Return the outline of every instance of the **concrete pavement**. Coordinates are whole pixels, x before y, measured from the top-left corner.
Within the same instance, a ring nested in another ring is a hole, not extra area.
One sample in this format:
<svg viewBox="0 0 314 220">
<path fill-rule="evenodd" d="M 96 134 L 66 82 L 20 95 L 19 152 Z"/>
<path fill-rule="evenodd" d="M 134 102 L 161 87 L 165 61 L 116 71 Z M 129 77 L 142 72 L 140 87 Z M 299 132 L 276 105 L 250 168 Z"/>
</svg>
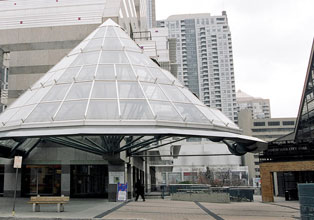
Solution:
<svg viewBox="0 0 314 220">
<path fill-rule="evenodd" d="M 75 219 L 89 220 L 92 219 L 121 219 L 170 220 L 201 220 L 205 219 L 224 220 L 277 220 L 292 219 L 290 220 L 300 219 L 299 201 L 285 201 L 281 198 L 276 198 L 275 203 L 262 203 L 257 195 L 254 202 L 235 202 L 223 204 L 221 203 L 204 203 L 181 201 L 172 201 L 168 198 L 164 199 L 147 199 L 146 202 L 138 201 L 139 202 L 131 201 L 127 203 L 119 203 L 109 202 L 104 199 L 70 199 L 70 203 L 65 205 L 65 212 L 59 213 L 56 212 L 56 205 L 41 205 L 41 212 L 32 212 L 32 205 L 26 202 L 30 199 L 24 198 L 17 198 L 16 213 L 14 219 L 11 215 L 13 198 L 0 198 L 0 220 L 9 219 L 37 220 L 42 219 L 48 220 Z"/>
<path fill-rule="evenodd" d="M 130 219 L 165 220 L 195 220 L 193 219 L 201 220 L 205 219 L 222 220 L 286 220 L 290 219 L 292 220 L 299 219 L 300 217 L 299 205 L 297 201 L 286 202 L 284 201 L 273 203 L 249 202 L 216 203 L 202 203 L 182 201 L 174 201 L 157 199 L 159 200 L 148 200 L 145 202 L 131 202 L 112 213 L 104 216 L 104 219 Z"/>
</svg>

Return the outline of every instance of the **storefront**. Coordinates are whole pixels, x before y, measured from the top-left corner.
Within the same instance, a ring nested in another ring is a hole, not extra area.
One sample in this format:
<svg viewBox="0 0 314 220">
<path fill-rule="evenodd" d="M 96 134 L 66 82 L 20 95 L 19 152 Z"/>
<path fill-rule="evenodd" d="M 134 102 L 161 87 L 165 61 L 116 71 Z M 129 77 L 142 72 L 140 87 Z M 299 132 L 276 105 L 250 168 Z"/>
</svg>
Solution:
<svg viewBox="0 0 314 220">
<path fill-rule="evenodd" d="M 22 188 L 21 190 L 22 196 L 41 195 L 45 195 L 56 196 L 61 194 L 61 165 L 24 165 L 22 169 Z"/>
<path fill-rule="evenodd" d="M 26 197 L 36 195 L 57 196 L 61 196 L 61 178 L 62 174 L 61 165 L 24 165 L 22 169 L 22 186 L 21 190 L 22 196 Z M 108 165 L 71 165 L 70 182 L 71 189 L 70 194 L 71 197 L 95 197 L 108 198 Z"/>
<path fill-rule="evenodd" d="M 70 192 L 71 197 L 95 197 L 108 198 L 108 165 L 72 165 L 71 168 L 71 194 Z"/>
</svg>

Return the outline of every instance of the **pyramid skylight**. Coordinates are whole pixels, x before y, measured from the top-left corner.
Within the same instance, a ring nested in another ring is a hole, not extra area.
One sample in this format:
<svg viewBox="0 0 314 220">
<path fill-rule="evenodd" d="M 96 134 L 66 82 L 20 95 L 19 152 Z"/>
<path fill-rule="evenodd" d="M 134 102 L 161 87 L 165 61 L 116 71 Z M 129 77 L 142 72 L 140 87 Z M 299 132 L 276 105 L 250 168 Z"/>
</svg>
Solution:
<svg viewBox="0 0 314 220">
<path fill-rule="evenodd" d="M 115 23 L 111 20 L 107 20 L 84 40 L 10 106 L 6 110 L 0 117 L 0 131 L 38 126 L 53 127 L 76 125 L 79 121 L 91 125 L 116 125 L 123 124 L 138 125 L 152 125 L 194 127 L 210 128 L 216 130 L 233 131 L 238 132 L 238 127 L 218 110 L 206 106 L 198 99 L 170 73 L 162 69 L 143 53 L 142 49 Z"/>
</svg>

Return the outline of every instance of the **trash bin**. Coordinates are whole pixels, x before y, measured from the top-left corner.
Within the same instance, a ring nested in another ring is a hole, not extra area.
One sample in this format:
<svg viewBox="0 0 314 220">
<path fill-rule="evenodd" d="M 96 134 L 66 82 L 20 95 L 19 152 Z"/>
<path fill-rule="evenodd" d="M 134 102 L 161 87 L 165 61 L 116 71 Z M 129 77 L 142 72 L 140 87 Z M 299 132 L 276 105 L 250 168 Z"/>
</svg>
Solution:
<svg viewBox="0 0 314 220">
<path fill-rule="evenodd" d="M 290 199 L 290 194 L 288 190 L 286 190 L 285 193 L 285 201 L 289 201 Z"/>
<path fill-rule="evenodd" d="M 313 219 L 314 215 L 314 184 L 298 184 L 299 200 L 300 205 L 300 209 L 301 219 L 304 220 L 309 220 Z"/>
</svg>

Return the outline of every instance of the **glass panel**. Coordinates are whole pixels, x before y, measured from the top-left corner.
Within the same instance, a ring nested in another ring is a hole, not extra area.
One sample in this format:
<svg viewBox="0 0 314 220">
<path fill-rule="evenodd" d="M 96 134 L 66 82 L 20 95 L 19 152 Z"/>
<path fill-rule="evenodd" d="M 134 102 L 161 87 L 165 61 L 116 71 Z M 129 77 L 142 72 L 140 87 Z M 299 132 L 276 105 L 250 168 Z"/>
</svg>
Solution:
<svg viewBox="0 0 314 220">
<path fill-rule="evenodd" d="M 119 93 L 119 97 L 122 98 L 144 98 L 144 96 L 138 83 L 136 82 L 128 82 L 126 83 L 122 82 L 118 82 Z"/>
<path fill-rule="evenodd" d="M 203 123 L 207 123 L 210 121 L 201 113 L 202 112 L 198 109 L 192 104 L 175 103 L 175 105 L 180 113 L 186 120 L 184 121 L 190 122 Z"/>
<path fill-rule="evenodd" d="M 53 77 L 53 75 L 57 72 L 52 71 L 54 72 L 50 72 L 50 71 L 48 72 L 41 77 L 37 82 L 33 84 L 31 88 L 33 89 L 37 88 L 42 87 L 42 83 L 44 85 L 47 80 L 48 82 L 49 78 Z"/>
<path fill-rule="evenodd" d="M 149 65 L 149 58 L 145 55 L 140 52 L 132 52 L 128 51 L 127 53 L 129 58 L 130 58 L 131 63 L 137 65 L 145 65 L 145 66 Z"/>
<path fill-rule="evenodd" d="M 167 97 L 166 97 L 162 91 L 158 86 L 157 84 L 149 83 L 142 83 L 142 86 L 145 93 L 148 99 L 166 100 L 168 101 Z"/>
<path fill-rule="evenodd" d="M 13 108 L 17 107 L 22 106 L 39 90 L 28 90 L 26 91 L 21 95 L 20 96 L 19 98 L 10 105 L 9 106 L 8 108 Z"/>
<path fill-rule="evenodd" d="M 17 125 L 22 123 L 22 119 L 25 120 L 25 119 L 28 115 L 33 109 L 35 106 L 36 105 L 31 105 L 29 106 L 25 106 L 19 109 L 19 111 L 11 118 L 10 119 L 7 123 L 7 125 Z"/>
<path fill-rule="evenodd" d="M 103 38 L 105 34 L 106 28 L 107 27 L 99 27 L 99 29 L 93 37 L 94 38 Z"/>
<path fill-rule="evenodd" d="M 237 128 L 238 130 L 238 126 L 234 124 L 231 120 L 220 111 L 217 109 L 211 108 L 211 111 L 222 121 L 226 124 L 228 123 L 228 126 L 230 127 Z"/>
<path fill-rule="evenodd" d="M 129 39 L 130 38 L 128 34 L 120 28 L 115 28 L 116 34 L 121 38 L 125 38 Z"/>
<path fill-rule="evenodd" d="M 161 87 L 169 98 L 173 101 L 180 102 L 185 102 L 190 103 L 190 102 L 176 86 L 172 85 L 160 85 Z"/>
<path fill-rule="evenodd" d="M 60 84 L 58 85 L 54 85 L 52 88 L 43 99 L 43 101 L 52 101 L 63 100 L 65 95 L 67 91 L 70 86 L 70 84 Z"/>
<path fill-rule="evenodd" d="M 146 67 L 134 66 L 133 67 L 135 72 L 137 76 L 139 76 L 140 81 L 143 81 L 154 82 L 155 80 L 151 75 Z"/>
<path fill-rule="evenodd" d="M 109 184 L 108 177 L 108 165 L 71 165 L 70 184 L 71 182 L 70 189 L 70 197 L 78 197 L 83 198 L 87 197 L 98 198 L 108 198 L 108 182 Z M 92 140 L 95 141 L 97 140 Z"/>
<path fill-rule="evenodd" d="M 120 80 L 134 80 L 132 81 L 136 80 L 135 74 L 134 73 L 131 67 L 131 65 L 118 65 L 117 63 L 116 67 L 117 79 Z"/>
<path fill-rule="evenodd" d="M 128 64 L 129 62 L 124 52 L 122 51 L 103 51 L 101 56 L 100 63 L 117 63 Z"/>
<path fill-rule="evenodd" d="M 91 51 L 100 50 L 103 42 L 103 38 L 99 38 L 97 39 L 93 39 L 89 41 L 89 42 L 83 49 L 84 52 Z"/>
<path fill-rule="evenodd" d="M 161 68 L 147 68 L 149 69 L 151 73 L 154 78 L 157 78 L 157 82 L 161 83 L 172 84 L 172 82 L 169 78 L 168 79 L 165 75 L 160 69 Z"/>
<path fill-rule="evenodd" d="M 34 104 L 40 102 L 42 99 L 47 93 L 51 88 L 51 86 L 47 87 L 45 87 L 43 88 L 37 89 L 35 94 L 28 100 L 27 105 L 32 104 Z"/>
<path fill-rule="evenodd" d="M 157 120 L 161 120 L 178 121 L 183 121 L 181 117 L 176 111 L 170 102 L 151 101 L 150 102 L 150 103 L 154 112 L 157 116 Z"/>
<path fill-rule="evenodd" d="M 115 119 L 119 119 L 118 109 L 118 105 L 117 100 L 91 100 L 88 108 L 87 119 L 101 119 L 99 120 L 106 119 L 111 120 Z"/>
<path fill-rule="evenodd" d="M 76 58 L 79 53 L 81 53 L 82 49 L 86 47 L 85 46 L 89 43 L 89 40 L 86 39 L 83 41 L 70 52 L 67 57 L 63 58 L 66 59 L 67 59 L 67 64 L 62 67 L 63 68 L 67 67 L 69 63 L 72 63 Z"/>
<path fill-rule="evenodd" d="M 114 30 L 114 27 L 109 27 L 107 28 L 106 37 L 112 37 L 116 38 L 117 36 Z"/>
<path fill-rule="evenodd" d="M 203 106 L 204 104 L 189 90 L 185 87 L 184 88 L 178 87 L 177 87 L 192 103 L 197 104 Z"/>
<path fill-rule="evenodd" d="M 96 66 L 97 65 L 93 65 L 89 66 L 84 66 L 81 70 L 79 74 L 76 78 L 77 81 L 88 80 L 93 80 L 94 74 L 95 74 Z"/>
<path fill-rule="evenodd" d="M 173 76 L 170 72 L 163 69 L 161 69 L 163 73 L 164 73 L 166 77 L 170 79 L 171 82 L 175 81 L 174 82 L 174 84 L 178 86 L 183 86 L 177 78 Z"/>
<path fill-rule="evenodd" d="M 61 196 L 61 165 L 23 165 L 23 171 L 21 180 L 22 182 L 22 195 L 27 197 L 32 196 L 36 196 L 37 194 L 49 196 Z"/>
<path fill-rule="evenodd" d="M 73 63 L 69 66 L 76 66 L 92 64 L 97 64 L 100 51 L 95 51 L 93 52 L 86 52 L 80 53 Z"/>
<path fill-rule="evenodd" d="M 141 52 L 141 50 L 137 44 L 133 41 L 130 39 L 126 39 L 122 38 L 120 39 L 124 47 L 128 50 L 134 50 L 140 52 Z"/>
<path fill-rule="evenodd" d="M 153 115 L 146 101 L 144 100 L 120 100 L 121 117 L 124 119 L 132 120 L 133 119 L 141 120 L 142 119 L 153 119 Z"/>
<path fill-rule="evenodd" d="M 93 82 L 87 82 L 83 83 L 74 83 L 69 92 L 65 100 L 74 99 L 80 99 L 89 98 L 90 91 L 92 83 Z"/>
<path fill-rule="evenodd" d="M 114 66 L 112 65 L 99 65 L 97 71 L 95 79 L 108 80 L 113 80 L 115 79 Z"/>
<path fill-rule="evenodd" d="M 116 83 L 114 82 L 95 82 L 93 89 L 92 96 L 92 98 L 115 98 L 117 97 L 116 90 Z"/>
<path fill-rule="evenodd" d="M 122 44 L 120 43 L 119 39 L 115 38 L 107 38 L 106 36 L 102 49 L 105 50 L 123 50 Z"/>
<path fill-rule="evenodd" d="M 55 118 L 56 121 L 69 120 L 83 120 L 87 103 L 87 100 L 81 100 L 77 101 L 70 101 L 64 102 L 60 109 Z"/>
<path fill-rule="evenodd" d="M 52 103 L 43 103 L 38 105 L 28 117 L 25 121 L 28 122 L 39 122 L 52 121 L 52 118 L 54 115 L 59 106 L 60 102 L 56 102 Z"/>
<path fill-rule="evenodd" d="M 73 78 L 77 75 L 80 69 L 80 67 L 75 67 L 71 68 L 71 67 L 67 69 L 58 80 L 57 82 L 60 83 L 66 83 L 73 82 Z"/>
<path fill-rule="evenodd" d="M 205 115 L 206 115 L 206 116 L 214 125 L 225 126 L 225 124 L 212 112 L 212 108 L 210 108 L 206 106 L 197 106 L 198 109 Z"/>
<path fill-rule="evenodd" d="M 19 109 L 20 108 L 16 108 L 12 109 L 6 109 L 2 114 L 1 112 L 0 121 L 0 125 L 2 128 L 3 124 L 1 123 L 6 123 Z"/>
<path fill-rule="evenodd" d="M 61 69 L 63 70 L 60 70 L 56 72 L 46 81 L 44 85 L 47 86 L 47 85 L 51 85 L 58 81 L 58 79 L 62 76 L 66 69 Z"/>
</svg>

